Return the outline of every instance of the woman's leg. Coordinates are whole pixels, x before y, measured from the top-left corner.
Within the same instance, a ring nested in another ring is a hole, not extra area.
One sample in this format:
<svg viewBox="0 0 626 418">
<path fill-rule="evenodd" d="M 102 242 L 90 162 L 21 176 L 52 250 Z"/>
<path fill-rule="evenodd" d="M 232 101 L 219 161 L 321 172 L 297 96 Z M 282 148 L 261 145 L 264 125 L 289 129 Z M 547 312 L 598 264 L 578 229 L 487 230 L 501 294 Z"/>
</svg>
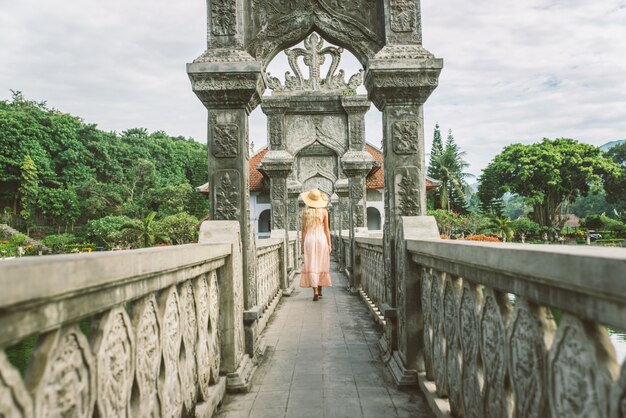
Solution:
<svg viewBox="0 0 626 418">
<path fill-rule="evenodd" d="M 318 301 L 319 297 L 318 292 L 318 288 L 314 286 L 313 287 L 313 293 L 314 291 L 313 301 Z"/>
</svg>

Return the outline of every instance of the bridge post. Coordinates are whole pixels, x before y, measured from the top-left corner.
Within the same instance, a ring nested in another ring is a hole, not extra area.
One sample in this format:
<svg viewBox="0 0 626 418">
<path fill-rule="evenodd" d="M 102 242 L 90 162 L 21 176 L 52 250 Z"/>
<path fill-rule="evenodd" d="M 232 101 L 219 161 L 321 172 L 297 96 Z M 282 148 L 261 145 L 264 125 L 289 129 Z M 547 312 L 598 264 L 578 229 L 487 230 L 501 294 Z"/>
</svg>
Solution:
<svg viewBox="0 0 626 418">
<path fill-rule="evenodd" d="M 338 246 L 337 251 L 339 251 L 339 266 L 341 271 L 349 270 L 351 264 L 351 260 L 346 260 L 345 257 L 344 244 L 341 237 L 342 231 L 349 228 L 349 184 L 347 179 L 340 179 L 335 184 L 335 192 L 338 197 L 337 215 L 338 233 Z"/>
<path fill-rule="evenodd" d="M 390 320 L 381 344 L 386 358 L 391 361 L 393 352 L 403 348 L 400 342 L 406 341 L 405 328 L 399 324 L 405 320 L 397 309 L 404 303 L 403 298 L 419 296 L 403 294 L 404 284 L 400 282 L 402 275 L 395 271 L 403 254 L 398 254 L 397 247 L 400 217 L 425 215 L 426 209 L 425 165 L 424 148 L 423 104 L 438 84 L 438 77 L 444 63 L 421 46 L 421 29 L 418 0 L 410 12 L 396 6 L 391 0 L 386 6 L 386 45 L 370 60 L 365 79 L 365 84 L 370 99 L 383 114 L 383 135 L 385 191 L 384 255 L 386 313 Z M 417 383 L 412 371 L 415 365 L 411 359 L 401 359 L 409 361 L 395 369 L 394 376 L 398 384 L 412 384 Z"/>
</svg>

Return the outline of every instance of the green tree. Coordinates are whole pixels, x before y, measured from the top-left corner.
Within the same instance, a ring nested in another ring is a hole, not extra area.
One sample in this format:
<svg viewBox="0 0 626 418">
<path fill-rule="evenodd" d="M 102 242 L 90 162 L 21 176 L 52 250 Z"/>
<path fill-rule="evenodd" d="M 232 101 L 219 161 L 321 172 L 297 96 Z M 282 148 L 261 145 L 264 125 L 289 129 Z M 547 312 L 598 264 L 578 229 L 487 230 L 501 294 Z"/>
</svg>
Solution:
<svg viewBox="0 0 626 418">
<path fill-rule="evenodd" d="M 513 228 L 513 224 L 509 217 L 502 216 L 490 216 L 490 227 L 493 231 L 495 235 L 499 237 L 505 242 L 512 241 L 514 231 Z"/>
<path fill-rule="evenodd" d="M 438 168 L 439 176 L 438 180 L 442 182 L 439 188 L 440 198 L 439 205 L 435 205 L 436 208 L 465 212 L 467 211 L 466 196 L 469 186 L 466 179 L 472 176 L 464 171 L 469 165 L 464 159 L 466 153 L 460 151 L 450 130 L 446 144 L 441 154 L 435 156 L 435 162 Z"/>
<path fill-rule="evenodd" d="M 39 191 L 39 182 L 37 168 L 33 160 L 30 155 L 26 155 L 21 166 L 21 175 L 22 179 L 19 190 L 21 198 L 21 205 L 22 209 L 20 212 L 21 217 L 23 218 L 27 226 L 27 235 L 31 227 L 34 226 L 36 216 L 37 202 Z"/>
<path fill-rule="evenodd" d="M 526 217 L 521 217 L 511 222 L 511 227 L 515 235 L 519 236 L 521 242 L 525 243 L 527 237 L 532 236 L 536 236 L 540 235 L 541 227 L 535 222 L 531 220 Z"/>
<path fill-rule="evenodd" d="M 615 204 L 621 204 L 622 206 L 626 204 L 626 142 L 615 146 L 608 150 L 606 154 L 610 158 L 617 164 L 619 165 L 620 169 L 616 175 L 608 177 L 605 182 L 606 198 L 607 202 Z"/>
<path fill-rule="evenodd" d="M 152 247 L 157 239 L 164 242 L 170 241 L 168 237 L 162 233 L 159 232 L 154 221 L 157 214 L 157 212 L 153 211 L 146 216 L 141 223 L 130 222 L 123 225 L 122 229 L 130 230 L 136 233 L 142 247 Z"/>
<path fill-rule="evenodd" d="M 527 204 L 533 207 L 529 217 L 542 226 L 557 226 L 562 207 L 566 203 L 588 193 L 590 186 L 618 173 L 618 168 L 616 164 L 602 155 L 599 148 L 588 144 L 583 144 L 571 139 L 558 139 L 554 140 L 544 139 L 541 143 L 529 145 L 515 144 L 506 147 L 484 170 L 481 179 L 487 180 L 490 186 L 487 190 L 482 181 L 479 190 L 479 196 L 484 205 L 488 206 L 489 202 L 500 197 L 507 192 L 515 193 L 524 197 Z"/>
<path fill-rule="evenodd" d="M 77 195 L 74 189 L 58 188 L 52 189 L 45 189 L 40 192 L 39 201 L 39 205 L 43 214 L 52 218 L 54 224 L 56 224 L 60 231 L 61 226 L 64 225 L 67 232 L 68 225 L 73 224 L 80 215 L 80 208 Z"/>
<path fill-rule="evenodd" d="M 129 235 L 122 229 L 126 225 L 132 223 L 132 219 L 125 216 L 118 216 L 110 215 L 105 217 L 88 221 L 86 225 L 86 234 L 88 239 L 100 246 L 104 246 L 109 249 L 114 247 L 117 245 L 127 245 L 129 241 Z"/>
<path fill-rule="evenodd" d="M 524 197 L 514 194 L 512 195 L 505 195 L 503 198 L 504 206 L 502 210 L 503 214 L 514 220 L 522 216 L 526 216 L 531 210 L 531 207 L 526 203 Z"/>
<path fill-rule="evenodd" d="M 439 124 L 437 123 L 434 128 L 433 139 L 429 160 L 429 163 L 427 171 L 427 175 L 432 178 L 438 180 L 440 176 L 440 171 L 437 159 L 443 152 L 443 143 Z M 440 202 L 441 199 L 439 189 L 435 187 L 435 189 L 428 191 L 428 198 L 432 203 L 432 208 L 436 207 L 435 202 Z"/>
<path fill-rule="evenodd" d="M 168 237 L 172 244 L 177 245 L 196 242 L 198 238 L 198 233 L 199 221 L 196 217 L 183 212 L 167 216 L 157 222 L 157 230 L 161 236 Z"/>
</svg>

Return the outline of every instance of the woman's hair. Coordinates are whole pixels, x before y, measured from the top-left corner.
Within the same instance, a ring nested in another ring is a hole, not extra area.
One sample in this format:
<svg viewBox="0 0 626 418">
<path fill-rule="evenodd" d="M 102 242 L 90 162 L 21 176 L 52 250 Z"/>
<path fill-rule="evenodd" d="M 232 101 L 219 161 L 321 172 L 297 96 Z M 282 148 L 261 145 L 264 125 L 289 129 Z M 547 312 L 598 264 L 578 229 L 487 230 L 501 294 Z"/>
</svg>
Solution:
<svg viewBox="0 0 626 418">
<path fill-rule="evenodd" d="M 308 207 L 304 209 L 305 213 L 305 217 L 304 221 L 307 228 L 323 223 L 324 208 L 316 208 Z"/>
</svg>

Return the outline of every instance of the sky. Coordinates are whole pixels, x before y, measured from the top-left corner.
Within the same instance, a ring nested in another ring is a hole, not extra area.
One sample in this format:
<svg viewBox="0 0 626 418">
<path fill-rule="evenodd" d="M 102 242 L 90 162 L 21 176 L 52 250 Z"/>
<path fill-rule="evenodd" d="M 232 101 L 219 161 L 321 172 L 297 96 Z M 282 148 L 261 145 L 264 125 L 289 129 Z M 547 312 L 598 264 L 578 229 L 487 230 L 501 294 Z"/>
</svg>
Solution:
<svg viewBox="0 0 626 418">
<path fill-rule="evenodd" d="M 542 138 L 568 137 L 599 146 L 609 141 L 626 138 L 626 0 L 475 0 L 423 0 L 422 5 L 423 46 L 445 61 L 439 85 L 424 107 L 427 152 L 430 148 L 434 124 L 439 122 L 444 138 L 449 128 L 470 164 L 468 171 L 476 176 L 508 143 L 535 143 Z M 144 127 L 151 131 L 162 130 L 173 136 L 183 135 L 206 143 L 206 110 L 192 92 L 184 65 L 201 54 L 206 47 L 206 1 L 200 0 L 170 1 L 166 0 L 0 0 L 0 100 L 10 99 L 11 89 L 20 91 L 30 100 L 46 100 L 51 107 L 76 115 L 106 131 L 121 131 L 134 127 Z M 250 117 L 250 138 L 257 149 L 266 143 L 266 120 L 258 107 Z M 366 117 L 367 140 L 380 145 L 382 126 L 379 112 L 373 107 Z M 342 67 L 350 74 L 356 71 L 358 63 L 346 61 Z"/>
</svg>

